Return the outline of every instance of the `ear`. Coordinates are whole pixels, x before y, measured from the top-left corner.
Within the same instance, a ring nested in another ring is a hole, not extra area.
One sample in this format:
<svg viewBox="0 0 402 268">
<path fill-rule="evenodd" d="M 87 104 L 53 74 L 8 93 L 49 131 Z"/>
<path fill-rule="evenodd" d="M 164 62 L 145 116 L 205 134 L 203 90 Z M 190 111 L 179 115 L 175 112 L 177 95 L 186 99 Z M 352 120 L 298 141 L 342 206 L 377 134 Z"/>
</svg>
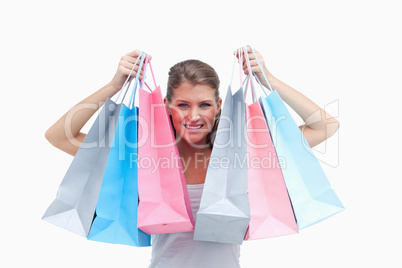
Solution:
<svg viewBox="0 0 402 268">
<path fill-rule="evenodd" d="M 166 107 L 168 110 L 169 115 L 171 115 L 171 111 L 169 107 L 169 103 L 166 97 L 164 97 L 164 103 Z"/>
<path fill-rule="evenodd" d="M 217 105 L 217 109 L 216 116 L 217 114 L 220 110 L 222 106 L 222 98 L 219 98 Z"/>
</svg>

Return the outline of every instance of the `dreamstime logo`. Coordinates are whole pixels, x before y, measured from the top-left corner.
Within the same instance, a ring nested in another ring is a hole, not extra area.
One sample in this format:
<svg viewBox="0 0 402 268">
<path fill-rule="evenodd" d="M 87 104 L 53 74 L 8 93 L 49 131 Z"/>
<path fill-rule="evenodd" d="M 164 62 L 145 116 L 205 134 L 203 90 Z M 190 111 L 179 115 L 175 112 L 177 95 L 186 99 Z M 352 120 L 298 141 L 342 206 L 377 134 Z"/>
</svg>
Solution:
<svg viewBox="0 0 402 268">
<path fill-rule="evenodd" d="M 118 145 L 119 149 L 119 159 L 124 160 L 128 157 L 126 150 L 134 148 L 140 148 L 146 144 L 155 149 L 173 147 L 183 136 L 179 134 L 175 140 L 172 133 L 160 133 L 159 128 L 154 126 L 164 123 L 170 126 L 170 121 L 166 112 L 166 106 L 162 104 L 154 105 L 150 108 L 150 113 L 151 122 L 140 115 L 136 114 L 126 117 L 116 113 L 120 112 L 119 105 L 112 103 L 100 110 L 96 120 L 86 138 L 82 143 L 74 138 L 72 127 L 72 120 L 76 113 L 82 109 L 90 109 L 97 110 L 99 106 L 89 103 L 84 103 L 76 105 L 67 115 L 65 121 L 65 132 L 66 136 L 73 145 L 87 149 L 108 147 L 112 148 Z M 252 116 L 247 119 L 243 128 L 234 129 L 234 124 L 233 119 L 227 116 L 221 116 L 217 135 L 225 135 L 226 139 L 215 141 L 214 147 L 221 149 L 224 148 L 242 147 L 242 142 L 246 142 L 248 148 L 258 149 L 270 146 L 274 143 L 276 150 L 278 145 L 277 140 L 280 135 L 286 139 L 280 125 L 283 120 L 287 120 L 286 116 L 273 117 L 266 120 L 264 116 Z M 339 133 L 335 130 L 338 124 L 326 124 L 326 130 L 328 135 L 335 133 L 333 137 L 327 139 L 319 145 L 311 149 L 302 134 L 299 141 L 291 141 L 291 143 L 300 142 L 305 150 L 314 155 L 320 161 L 332 167 L 338 166 L 339 162 Z M 154 167 L 167 165 L 167 160 L 163 159 L 145 159 L 138 159 L 139 167 L 150 166 Z M 324 110 L 330 110 L 330 113 L 336 118 L 339 114 L 339 101 L 337 100 L 324 106 Z M 252 139 L 253 133 L 264 133 L 269 132 L 273 141 L 267 142 L 258 141 Z M 253 157 L 246 163 L 249 167 L 260 160 L 260 167 L 268 166 L 268 159 L 273 158 L 270 156 L 264 156 L 257 160 Z M 306 119 L 306 124 L 312 124 L 321 121 L 323 116 L 319 110 Z M 226 159 L 210 159 L 210 165 L 214 165 L 215 161 L 219 167 L 224 167 L 228 160 Z M 265 128 L 254 128 L 253 124 L 257 122 L 266 122 L 267 120 L 269 129 Z M 160 118 L 161 112 L 154 112 L 158 109 L 165 109 L 165 118 Z M 281 166 L 285 166 L 284 156 L 278 155 L 277 158 L 282 160 Z M 162 139 L 158 138 L 162 135 L 172 135 L 173 138 Z M 243 163 L 244 159 L 242 157 L 238 164 Z M 240 156 L 233 155 L 234 159 L 239 158 Z M 183 167 L 188 166 L 188 163 L 183 163 Z M 132 134 L 133 130 L 137 130 L 137 133 Z M 176 110 L 180 114 L 180 109 Z M 176 107 L 170 107 L 172 110 Z M 178 162 L 170 160 L 173 163 Z"/>
</svg>

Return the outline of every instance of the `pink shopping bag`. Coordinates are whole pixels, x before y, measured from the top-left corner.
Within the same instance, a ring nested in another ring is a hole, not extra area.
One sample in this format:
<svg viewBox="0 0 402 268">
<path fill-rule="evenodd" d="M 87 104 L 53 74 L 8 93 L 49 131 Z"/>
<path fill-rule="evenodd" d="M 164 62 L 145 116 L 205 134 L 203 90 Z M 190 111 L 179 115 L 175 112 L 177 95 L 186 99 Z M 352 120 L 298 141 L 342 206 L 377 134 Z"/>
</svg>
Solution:
<svg viewBox="0 0 402 268">
<path fill-rule="evenodd" d="M 273 237 L 298 233 L 298 230 L 293 211 L 277 156 L 263 112 L 259 103 L 254 97 L 255 95 L 253 84 L 251 82 L 251 88 L 253 92 L 253 103 L 246 106 L 247 150 L 249 155 L 248 179 L 248 194 L 249 198 L 251 219 L 244 240 L 249 240 Z M 245 53 L 247 62 L 250 67 L 246 51 Z M 249 80 L 253 78 L 250 75 Z M 246 87 L 245 93 L 248 91 Z M 249 73 L 252 73 L 249 68 Z"/>
<path fill-rule="evenodd" d="M 245 236 L 245 240 L 259 239 L 298 233 L 297 227 L 291 204 L 278 160 L 275 149 L 272 142 L 267 125 L 260 106 L 257 101 L 250 105 L 246 105 L 246 114 L 248 145 L 247 147 L 250 159 L 248 173 L 249 183 L 248 194 L 249 198 L 251 219 Z"/>
<path fill-rule="evenodd" d="M 156 234 L 180 232 L 188 232 L 194 230 L 194 220 L 192 215 L 192 211 L 181 161 L 178 151 L 168 113 L 163 101 L 160 86 L 157 87 L 154 79 L 156 89 L 151 92 L 149 92 L 141 87 L 139 91 L 139 112 L 138 143 L 138 187 L 139 195 L 138 218 L 138 228 L 148 234 Z M 153 72 L 149 62 L 149 66 L 153 77 Z"/>
</svg>

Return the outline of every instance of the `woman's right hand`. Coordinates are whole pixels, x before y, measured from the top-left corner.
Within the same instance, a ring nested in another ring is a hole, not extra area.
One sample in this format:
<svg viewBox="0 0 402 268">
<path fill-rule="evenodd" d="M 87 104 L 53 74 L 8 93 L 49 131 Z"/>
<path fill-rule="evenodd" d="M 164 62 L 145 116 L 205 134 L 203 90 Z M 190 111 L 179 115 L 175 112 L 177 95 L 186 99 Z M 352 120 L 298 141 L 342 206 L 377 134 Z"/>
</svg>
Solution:
<svg viewBox="0 0 402 268">
<path fill-rule="evenodd" d="M 121 58 L 118 69 L 111 82 L 106 85 L 80 102 L 68 111 L 46 131 L 45 136 L 50 143 L 61 150 L 66 152 L 74 156 L 78 150 L 86 136 L 85 133 L 80 132 L 82 128 L 107 99 L 112 97 L 121 89 L 136 61 L 141 55 L 141 51 L 136 50 L 127 54 Z M 134 70 L 130 76 L 136 77 L 139 66 L 139 62 L 137 62 Z M 143 70 L 142 69 L 139 78 L 142 79 L 142 74 Z M 150 55 L 148 59 L 152 59 Z"/>
<path fill-rule="evenodd" d="M 117 92 L 122 88 L 135 63 L 137 62 L 133 72 L 132 72 L 130 76 L 135 78 L 137 74 L 140 62 L 138 59 L 138 62 L 137 59 L 141 57 L 141 51 L 137 49 L 121 57 L 118 68 L 110 84 L 115 90 Z M 144 67 L 144 63 L 140 73 L 139 79 L 142 80 L 143 76 L 142 78 Z M 149 61 L 152 58 L 149 54 Z"/>
</svg>

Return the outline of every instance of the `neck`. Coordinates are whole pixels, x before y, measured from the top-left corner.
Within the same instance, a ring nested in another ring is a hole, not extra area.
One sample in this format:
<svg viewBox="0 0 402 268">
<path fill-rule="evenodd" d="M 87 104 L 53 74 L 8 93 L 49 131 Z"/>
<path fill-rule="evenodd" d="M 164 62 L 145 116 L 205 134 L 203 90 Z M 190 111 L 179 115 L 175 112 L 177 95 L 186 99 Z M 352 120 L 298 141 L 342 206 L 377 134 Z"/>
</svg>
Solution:
<svg viewBox="0 0 402 268">
<path fill-rule="evenodd" d="M 193 146 L 182 139 L 178 144 L 178 148 L 180 155 L 184 173 L 187 184 L 200 184 L 204 183 L 207 170 L 212 150 L 208 145 L 203 148 L 197 148 Z"/>
<path fill-rule="evenodd" d="M 208 155 L 211 153 L 211 149 L 210 146 L 207 145 L 203 146 L 195 146 L 189 143 L 183 139 L 181 139 L 177 144 L 180 155 L 182 157 L 186 159 L 193 158 L 197 154 L 203 154 Z"/>
</svg>

